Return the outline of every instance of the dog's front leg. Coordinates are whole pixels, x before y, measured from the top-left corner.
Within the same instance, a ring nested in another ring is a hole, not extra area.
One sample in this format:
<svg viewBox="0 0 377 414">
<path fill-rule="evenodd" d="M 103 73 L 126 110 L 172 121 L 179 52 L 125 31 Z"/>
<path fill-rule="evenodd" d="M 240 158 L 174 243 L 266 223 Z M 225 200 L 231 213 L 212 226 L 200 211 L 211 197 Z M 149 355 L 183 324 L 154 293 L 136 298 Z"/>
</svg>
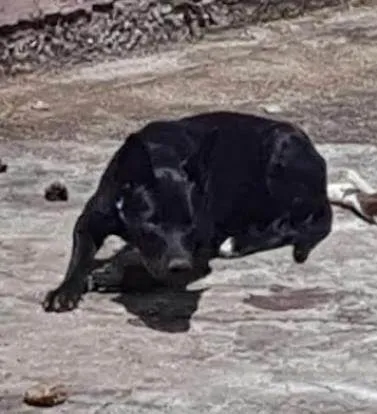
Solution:
<svg viewBox="0 0 377 414">
<path fill-rule="evenodd" d="M 112 221 L 111 217 L 104 214 L 91 208 L 92 203 L 89 203 L 83 212 L 76 222 L 73 234 L 73 243 L 70 261 L 68 267 L 64 280 L 57 289 L 48 292 L 43 303 L 43 308 L 48 312 L 60 312 L 72 310 L 76 307 L 86 289 L 88 273 L 90 272 L 93 260 L 96 253 L 102 245 L 105 238 L 111 233 L 112 227 Z"/>
</svg>

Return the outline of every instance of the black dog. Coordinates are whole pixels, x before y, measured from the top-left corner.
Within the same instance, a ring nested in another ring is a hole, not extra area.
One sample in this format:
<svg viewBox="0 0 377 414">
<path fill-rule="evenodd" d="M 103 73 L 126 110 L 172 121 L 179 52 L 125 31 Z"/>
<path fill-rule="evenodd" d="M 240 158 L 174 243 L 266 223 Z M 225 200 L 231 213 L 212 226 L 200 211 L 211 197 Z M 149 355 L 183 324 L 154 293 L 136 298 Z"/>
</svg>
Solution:
<svg viewBox="0 0 377 414">
<path fill-rule="evenodd" d="M 332 221 L 332 214 L 327 194 L 327 179 L 326 164 L 303 131 L 287 123 L 246 114 L 231 112 L 213 112 L 171 121 L 152 122 L 138 132 L 131 134 L 111 160 L 101 179 L 97 190 L 87 203 L 74 228 L 72 255 L 64 281 L 57 289 L 48 293 L 43 305 L 46 311 L 65 311 L 75 308 L 86 288 L 87 278 L 95 254 L 108 235 L 117 235 L 138 248 L 146 267 L 156 279 L 179 283 L 182 274 L 194 268 L 196 259 L 200 257 L 207 261 L 220 254 L 230 257 L 243 255 L 293 244 L 293 257 L 297 263 L 304 262 L 313 248 L 330 233 Z"/>
</svg>

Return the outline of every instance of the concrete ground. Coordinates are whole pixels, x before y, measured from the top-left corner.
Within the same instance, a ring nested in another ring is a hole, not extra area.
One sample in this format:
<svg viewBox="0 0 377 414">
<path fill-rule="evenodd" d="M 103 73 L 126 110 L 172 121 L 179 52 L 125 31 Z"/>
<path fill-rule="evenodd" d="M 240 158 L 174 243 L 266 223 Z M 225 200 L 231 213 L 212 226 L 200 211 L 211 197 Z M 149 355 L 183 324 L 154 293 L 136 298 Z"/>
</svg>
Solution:
<svg viewBox="0 0 377 414">
<path fill-rule="evenodd" d="M 323 12 L 298 20 L 214 34 L 205 41 L 156 56 L 76 68 L 66 72 L 14 79 L 0 85 L 0 156 L 10 167 L 0 178 L 0 412 L 19 414 L 42 412 L 22 404 L 23 392 L 38 382 L 60 382 L 71 388 L 67 403 L 47 410 L 52 413 L 149 413 L 240 413 L 324 413 L 377 413 L 377 331 L 376 228 L 337 208 L 333 233 L 314 251 L 305 265 L 294 265 L 289 247 L 236 260 L 214 260 L 212 275 L 177 293 L 162 290 L 140 293 L 89 293 L 76 311 L 63 314 L 45 314 L 39 304 L 46 292 L 61 281 L 69 257 L 73 224 L 123 135 L 151 119 L 176 116 L 206 109 L 229 108 L 260 113 L 266 107 L 278 116 L 299 122 L 310 134 L 329 163 L 330 177 L 335 179 L 346 166 L 356 168 L 376 186 L 377 149 L 375 145 L 377 102 L 377 66 L 376 29 L 377 9 L 360 8 L 334 15 Z M 49 203 L 42 198 L 45 185 L 62 178 L 70 190 L 68 203 Z M 95 269 L 97 275 L 117 276 L 128 264 L 119 256 Z M 111 238 L 99 256 L 110 257 L 119 249 L 119 241 Z"/>
</svg>

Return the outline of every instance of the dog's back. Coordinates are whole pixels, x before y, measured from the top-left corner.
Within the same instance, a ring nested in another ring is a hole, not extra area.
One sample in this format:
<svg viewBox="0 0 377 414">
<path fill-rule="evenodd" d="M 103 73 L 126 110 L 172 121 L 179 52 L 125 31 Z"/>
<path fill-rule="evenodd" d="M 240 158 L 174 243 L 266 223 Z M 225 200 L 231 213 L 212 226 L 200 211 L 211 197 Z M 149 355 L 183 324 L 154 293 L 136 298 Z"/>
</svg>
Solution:
<svg viewBox="0 0 377 414">
<path fill-rule="evenodd" d="M 217 128 L 221 138 L 217 140 L 213 153 L 211 168 L 211 193 L 216 220 L 231 231 L 238 228 L 251 220 L 268 221 L 280 215 L 286 210 L 292 208 L 292 203 L 302 200 L 301 210 L 305 207 L 310 210 L 314 203 L 326 203 L 326 163 L 303 131 L 287 123 L 253 115 L 230 112 L 212 112 L 182 119 L 181 123 L 202 128 Z"/>
</svg>

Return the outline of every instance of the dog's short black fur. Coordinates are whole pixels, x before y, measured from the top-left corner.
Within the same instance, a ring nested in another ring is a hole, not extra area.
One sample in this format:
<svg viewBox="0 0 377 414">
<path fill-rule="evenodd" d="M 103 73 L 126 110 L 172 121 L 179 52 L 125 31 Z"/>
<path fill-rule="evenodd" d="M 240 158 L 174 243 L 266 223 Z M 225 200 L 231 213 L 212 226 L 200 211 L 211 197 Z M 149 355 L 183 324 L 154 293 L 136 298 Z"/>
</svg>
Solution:
<svg viewBox="0 0 377 414">
<path fill-rule="evenodd" d="M 192 270 L 198 257 L 207 261 L 216 256 L 225 239 L 229 246 L 222 252 L 227 256 L 239 256 L 292 244 L 295 262 L 304 262 L 313 248 L 330 233 L 332 221 L 332 214 L 327 195 L 327 179 L 326 164 L 305 133 L 291 124 L 246 114 L 231 112 L 212 112 L 172 121 L 152 122 L 139 131 L 130 135 L 112 159 L 102 177 L 95 193 L 88 201 L 74 228 L 72 255 L 64 281 L 57 289 L 48 293 L 44 302 L 45 311 L 65 311 L 75 307 L 86 289 L 87 276 L 94 256 L 108 235 L 117 235 L 138 248 L 146 267 L 156 279 L 177 283 L 185 272 Z"/>
</svg>

